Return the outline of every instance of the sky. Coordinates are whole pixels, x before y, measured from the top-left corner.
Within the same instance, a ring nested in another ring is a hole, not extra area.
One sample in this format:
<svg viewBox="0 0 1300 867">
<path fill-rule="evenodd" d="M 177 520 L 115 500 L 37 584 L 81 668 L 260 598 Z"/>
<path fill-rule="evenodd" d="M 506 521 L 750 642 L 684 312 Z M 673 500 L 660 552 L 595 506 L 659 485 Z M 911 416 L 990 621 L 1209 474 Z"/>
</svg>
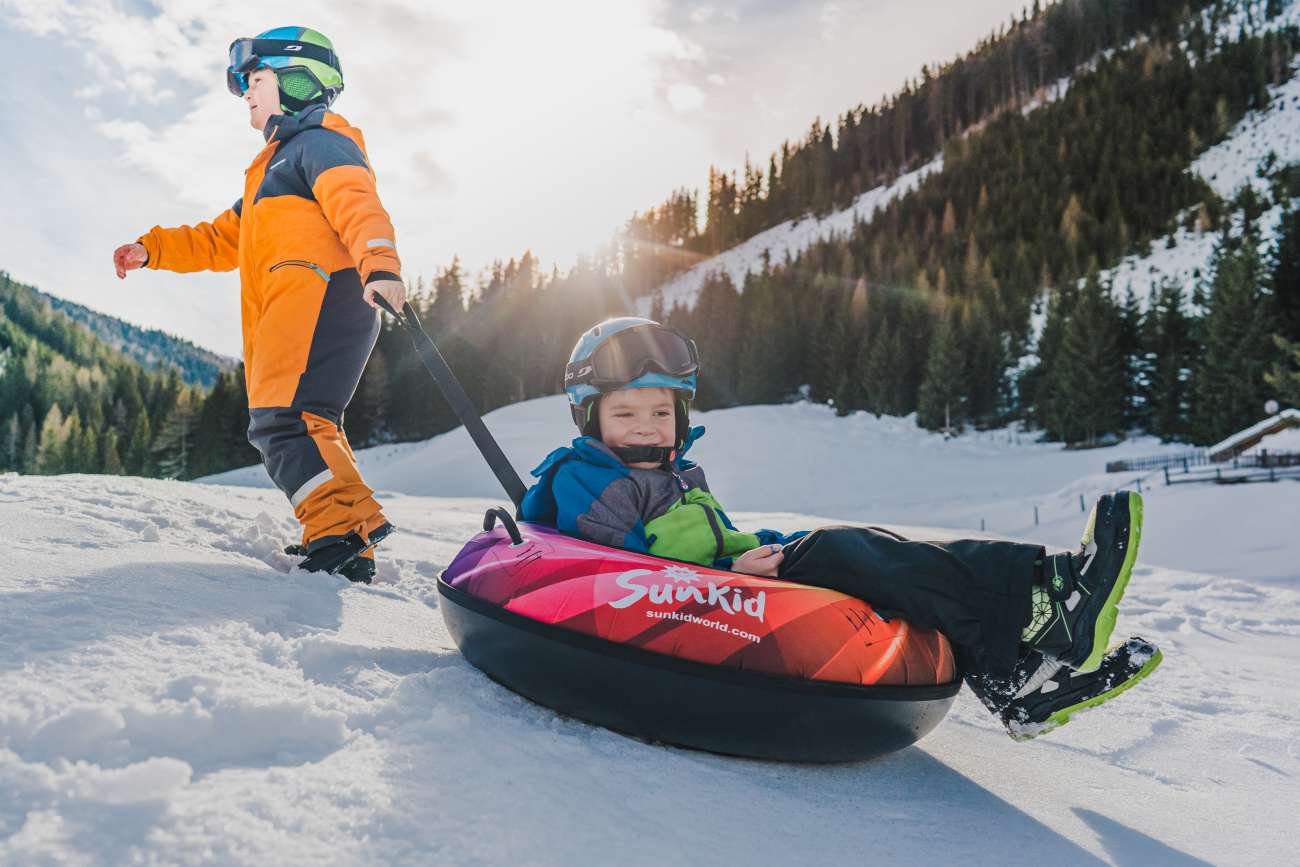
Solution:
<svg viewBox="0 0 1300 867">
<path fill-rule="evenodd" d="M 246 106 L 225 89 L 226 51 L 231 39 L 289 23 L 310 26 L 330 36 L 342 60 L 346 89 L 333 108 L 365 134 L 382 201 L 393 218 L 405 278 L 431 277 L 457 254 L 470 273 L 531 249 L 545 265 L 568 269 L 582 253 L 596 251 L 633 212 L 656 205 L 678 186 L 703 187 L 709 165 L 735 169 L 748 153 L 760 163 L 785 140 L 802 138 L 815 116 L 829 119 L 895 91 L 926 63 L 943 62 L 967 50 L 1025 6 L 1010 0 L 826 0 L 822 2 L 634 0 L 536 3 L 527 0 L 324 2 L 173 0 L 0 0 L 0 42 L 6 74 L 0 77 L 0 268 L 23 282 L 135 323 L 169 331 L 232 357 L 240 353 L 238 275 L 143 272 L 116 280 L 110 253 L 157 225 L 172 226 L 213 218 L 242 194 L 243 170 L 262 146 L 261 133 L 248 127 Z"/>
</svg>

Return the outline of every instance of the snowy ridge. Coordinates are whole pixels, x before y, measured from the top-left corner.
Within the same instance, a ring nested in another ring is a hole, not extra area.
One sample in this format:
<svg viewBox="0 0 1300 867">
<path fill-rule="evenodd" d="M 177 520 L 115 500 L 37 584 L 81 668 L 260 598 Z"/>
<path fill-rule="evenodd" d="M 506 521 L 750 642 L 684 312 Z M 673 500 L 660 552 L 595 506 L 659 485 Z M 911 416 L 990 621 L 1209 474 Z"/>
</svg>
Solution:
<svg viewBox="0 0 1300 867">
<path fill-rule="evenodd" d="M 1193 162 L 1190 171 L 1204 178 L 1217 195 L 1229 202 L 1248 185 L 1267 202 L 1270 196 L 1270 171 L 1300 162 L 1300 73 L 1285 82 L 1270 88 L 1271 101 L 1264 110 L 1251 112 L 1238 123 L 1224 140 L 1206 150 Z M 1120 292 L 1131 286 L 1143 307 L 1163 282 L 1173 282 L 1189 294 L 1197 282 L 1208 277 L 1217 235 L 1180 228 L 1153 243 L 1148 256 L 1131 255 L 1101 274 L 1102 282 L 1109 281 Z M 1272 245 L 1283 216 L 1283 206 L 1275 205 L 1262 214 L 1256 224 L 1263 250 Z M 1300 64 L 1300 54 L 1292 62 Z"/>
<path fill-rule="evenodd" d="M 1201 14 L 1204 25 L 1217 44 L 1236 39 L 1243 32 L 1253 35 L 1275 32 L 1291 26 L 1300 25 L 1300 4 L 1295 0 L 1283 0 L 1281 11 L 1271 19 L 1266 16 L 1270 0 L 1230 0 L 1203 10 Z M 1221 17 L 1215 18 L 1220 11 Z"/>
<path fill-rule="evenodd" d="M 1300 72 L 1280 85 L 1269 87 L 1271 101 L 1265 109 L 1248 113 L 1221 142 L 1209 148 L 1194 160 L 1189 170 L 1205 179 L 1216 194 L 1229 202 L 1248 185 L 1266 202 L 1271 198 L 1270 175 L 1277 170 L 1300 162 Z M 1099 275 L 1103 285 L 1108 283 L 1120 294 L 1131 288 L 1141 308 L 1145 309 L 1161 285 L 1168 283 L 1180 287 L 1188 300 L 1194 288 L 1211 277 L 1211 265 L 1218 233 L 1198 231 L 1179 226 L 1171 233 L 1151 243 L 1148 254 L 1131 254 Z M 1284 214 L 1284 207 L 1277 203 L 1263 212 L 1255 224 L 1262 254 L 1272 247 Z M 1030 319 L 1030 336 L 1036 342 L 1046 322 L 1046 295 Z M 1300 21 L 1300 4 L 1293 4 L 1271 24 L 1292 15 Z M 1021 369 L 1033 363 L 1036 359 L 1032 352 L 1020 360 Z M 1234 218 L 1233 233 L 1239 235 L 1244 226 L 1239 216 Z M 1300 66 L 1300 54 L 1292 62 Z M 1087 278 L 1081 278 L 1077 285 L 1082 286 Z"/>
<path fill-rule="evenodd" d="M 895 199 L 913 192 L 926 176 L 942 169 L 942 156 L 891 183 L 862 193 L 850 207 L 821 218 L 807 217 L 782 223 L 692 267 L 636 301 L 638 315 L 649 316 L 657 297 L 665 310 L 678 305 L 693 306 L 704 283 L 713 275 L 726 274 L 741 291 L 749 274 L 761 272 L 765 260 L 775 266 L 797 256 L 812 244 L 848 234 L 856 223 L 869 223 L 875 214 Z M 1254 113 L 1237 125 L 1226 141 L 1207 150 L 1194 164 L 1193 171 L 1203 176 L 1219 195 L 1229 199 L 1248 181 L 1260 192 L 1267 190 L 1267 178 L 1257 172 L 1272 150 L 1280 166 L 1300 159 L 1300 126 L 1295 115 L 1300 108 L 1300 84 L 1294 79 L 1272 90 L 1274 101 L 1264 113 Z M 1186 287 L 1206 270 L 1214 239 L 1180 229 L 1153 245 L 1150 256 L 1131 256 L 1105 274 L 1113 278 L 1117 287 L 1131 281 L 1144 304 L 1153 286 L 1168 278 Z M 1274 19 L 1264 16 L 1269 0 L 1241 0 L 1223 5 L 1226 12 L 1216 19 L 1213 7 L 1202 14 L 1216 44 L 1237 38 L 1241 32 L 1260 34 L 1300 25 L 1300 2 L 1290 0 Z M 1065 76 L 1044 88 L 1020 108 L 1025 115 L 1065 97 L 1075 76 Z M 1268 239 L 1280 220 L 1281 211 L 1270 211 L 1261 222 Z M 1110 48 L 1081 67 L 1080 71 L 1095 69 L 1098 61 L 1116 53 Z M 1043 317 L 1036 317 L 1032 335 L 1040 334 Z M 1288 107 L 1277 100 L 1289 101 L 1290 114 L 1274 118 L 1273 112 L 1285 113 Z M 1126 47 L 1139 43 L 1135 38 Z"/>
<path fill-rule="evenodd" d="M 399 531 L 380 553 L 380 583 L 371 589 L 293 571 L 279 547 L 297 534 L 289 508 L 277 490 L 97 476 L 0 477 L 0 523 L 14 567 L 0 576 L 0 863 L 441 864 L 600 864 L 714 864 L 855 863 L 868 848 L 890 863 L 1159 863 L 1203 859 L 1219 864 L 1279 863 L 1289 857 L 1295 778 L 1300 772 L 1300 713 L 1293 687 L 1300 635 L 1300 575 L 1293 529 L 1296 484 L 1148 488 L 1142 552 L 1117 630 L 1157 641 L 1168 657 L 1160 671 L 1130 694 L 1037 742 L 1016 745 L 965 691 L 943 725 L 916 746 L 871 763 L 807 768 L 736 760 L 649 745 L 557 716 L 492 683 L 457 654 L 439 615 L 435 577 L 480 525 L 483 507 L 500 501 L 486 475 L 475 499 L 447 499 L 436 475 L 415 472 L 471 459 L 455 433 L 428 442 L 361 454 L 368 473 L 399 472 L 425 495 L 380 493 Z M 838 418 L 821 406 L 793 405 L 709 412 L 699 458 L 740 526 L 806 527 L 857 515 L 923 539 L 973 535 L 981 517 L 997 535 L 1073 547 L 1084 521 L 1077 499 L 1133 478 L 1097 475 L 1102 465 L 1130 447 L 1072 453 L 996 431 L 945 442 L 904 419 Z M 488 420 L 532 460 L 556 445 L 550 420 L 567 421 L 561 400 L 545 399 L 500 410 Z M 773 450 L 792 438 L 815 457 L 771 473 Z"/>
<path fill-rule="evenodd" d="M 765 260 L 774 267 L 784 263 L 815 243 L 845 236 L 859 223 L 869 223 L 875 213 L 894 200 L 914 191 L 929 174 L 942 170 L 942 156 L 902 176 L 890 184 L 878 186 L 859 195 L 849 207 L 820 218 L 813 216 L 787 221 L 757 234 L 740 244 L 710 258 L 673 278 L 654 292 L 637 300 L 639 315 L 649 315 L 657 295 L 666 310 L 679 305 L 689 307 L 693 306 L 704 283 L 711 277 L 725 273 L 738 289 L 742 289 L 749 274 L 762 272 Z"/>
</svg>

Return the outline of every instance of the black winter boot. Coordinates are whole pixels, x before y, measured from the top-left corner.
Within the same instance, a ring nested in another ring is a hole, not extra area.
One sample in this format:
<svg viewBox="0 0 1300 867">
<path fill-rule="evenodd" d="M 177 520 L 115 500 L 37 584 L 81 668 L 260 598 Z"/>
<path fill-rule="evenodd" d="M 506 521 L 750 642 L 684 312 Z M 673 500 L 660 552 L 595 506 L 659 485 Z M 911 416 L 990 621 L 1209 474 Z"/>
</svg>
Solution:
<svg viewBox="0 0 1300 867">
<path fill-rule="evenodd" d="M 1151 673 L 1162 662 L 1163 654 L 1155 645 L 1139 637 L 1133 637 L 1108 651 L 1094 672 L 1084 673 L 1065 667 L 1060 661 L 1032 649 L 1024 655 L 1008 679 L 976 675 L 968 676 L 966 682 L 990 711 L 1000 718 L 1012 739 L 1020 741 L 1031 739 L 1066 724 L 1074 714 L 1093 708 L 1117 696 Z"/>
<path fill-rule="evenodd" d="M 370 584 L 375 572 L 374 560 L 361 556 L 397 529 L 386 522 L 371 533 L 368 540 L 355 531 L 332 543 L 324 545 L 308 554 L 302 545 L 287 546 L 284 550 L 287 555 L 307 555 L 298 567 L 309 572 L 322 572 L 341 575 L 354 582 Z"/>
<path fill-rule="evenodd" d="M 1042 585 L 1034 587 L 1031 619 L 1022 636 L 1024 646 L 1051 656 L 1079 672 L 1093 672 L 1100 665 L 1116 623 L 1118 605 L 1127 587 L 1138 552 L 1143 513 L 1141 496 L 1127 490 L 1103 496 L 1094 506 L 1084 530 L 1081 547 L 1077 553 L 1062 553 L 1047 557 L 1043 565 Z"/>
</svg>

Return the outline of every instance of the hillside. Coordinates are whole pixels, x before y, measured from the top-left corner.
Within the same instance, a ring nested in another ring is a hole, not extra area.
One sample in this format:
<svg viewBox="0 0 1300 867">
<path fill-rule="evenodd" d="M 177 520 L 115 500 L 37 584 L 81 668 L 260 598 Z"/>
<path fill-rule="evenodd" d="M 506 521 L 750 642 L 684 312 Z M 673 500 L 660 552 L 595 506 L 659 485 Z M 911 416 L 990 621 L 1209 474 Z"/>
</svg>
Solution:
<svg viewBox="0 0 1300 867">
<path fill-rule="evenodd" d="M 23 569 L 0 575 L 7 629 L 0 630 L 0 861 L 22 863 L 425 864 L 596 864 L 616 851 L 624 864 L 849 863 L 868 853 L 889 863 L 1260 864 L 1287 860 L 1300 711 L 1290 699 L 1300 618 L 1300 580 L 1289 525 L 1296 483 L 1145 489 L 1148 516 L 1141 557 L 1117 629 L 1159 642 L 1168 658 L 1137 690 L 1038 741 L 1016 745 L 965 691 L 943 724 L 916 746 L 876 761 L 818 768 L 736 760 L 647 744 L 560 717 L 496 685 L 459 657 L 439 615 L 434 578 L 481 524 L 482 509 L 501 500 L 487 478 L 443 477 L 445 468 L 477 464 L 459 431 L 423 444 L 375 449 L 359 456 L 368 473 L 408 492 L 381 494 L 401 530 L 381 555 L 379 584 L 370 589 L 292 571 L 280 547 L 297 529 L 282 496 L 275 490 L 101 477 L 0 477 L 0 526 Z M 738 525 L 805 526 L 840 517 L 856 501 L 855 516 L 938 538 L 966 535 L 981 514 L 996 533 L 1070 546 L 1081 529 L 1076 497 L 1117 480 L 1094 475 L 1106 460 L 1152 444 L 1076 453 L 992 433 L 945 441 L 902 419 L 838 418 L 824 407 L 745 407 L 708 414 L 699 454 Z M 488 421 L 523 464 L 548 450 L 565 426 L 563 407 L 545 399 L 501 410 Z M 808 448 L 795 469 L 776 471 L 759 453 L 797 440 Z M 1030 528 L 1034 502 L 1046 520 Z"/>
<path fill-rule="evenodd" d="M 206 367 L 222 359 L 156 332 L 149 332 L 59 300 L 0 272 L 0 471 L 49 474 L 79 472 L 184 477 L 240 465 L 256 456 L 243 438 L 247 417 L 242 370 Z M 199 378 L 215 374 L 211 390 L 185 384 L 178 366 L 186 366 Z M 140 354 L 153 360 L 142 364 Z"/>
<path fill-rule="evenodd" d="M 887 203 L 914 192 L 922 179 L 944 167 L 941 156 L 889 183 L 860 194 L 849 207 L 820 216 L 809 214 L 765 230 L 727 250 L 700 261 L 638 300 L 637 307 L 642 316 L 655 308 L 694 307 L 703 283 L 723 275 L 741 292 L 749 276 L 791 260 L 817 242 L 846 237 L 858 224 L 868 224 Z M 1264 198 L 1273 194 L 1270 178 L 1285 167 L 1300 163 L 1300 76 L 1269 88 L 1268 107 L 1248 114 L 1220 141 L 1198 154 L 1187 171 L 1203 179 L 1223 201 L 1232 201 L 1247 185 Z M 1214 235 L 1181 228 L 1150 242 L 1150 253 L 1128 255 L 1120 264 L 1102 271 L 1102 277 L 1121 289 L 1132 283 L 1144 303 L 1152 288 L 1166 278 L 1175 279 L 1190 292 L 1196 281 L 1208 273 L 1215 240 Z M 1274 18 L 1265 17 L 1266 3 L 1242 3 L 1220 17 L 1205 13 L 1219 39 L 1231 38 L 1243 30 L 1260 33 L 1281 31 L 1300 24 L 1300 4 L 1287 4 Z M 1027 100 L 1020 110 L 1025 116 L 1061 98 L 1068 92 L 1072 79 L 1066 76 Z M 1260 231 L 1265 241 L 1274 239 L 1281 213 L 1280 204 L 1266 211 Z M 1079 72 L 1095 71 L 1096 62 L 1088 62 Z"/>
<path fill-rule="evenodd" d="M 233 370 L 238 364 L 237 360 L 213 352 L 188 341 L 157 329 L 146 329 L 55 296 L 47 296 L 52 307 L 82 325 L 114 348 L 130 357 L 148 369 L 176 369 L 186 384 L 212 388 L 220 372 Z"/>
</svg>

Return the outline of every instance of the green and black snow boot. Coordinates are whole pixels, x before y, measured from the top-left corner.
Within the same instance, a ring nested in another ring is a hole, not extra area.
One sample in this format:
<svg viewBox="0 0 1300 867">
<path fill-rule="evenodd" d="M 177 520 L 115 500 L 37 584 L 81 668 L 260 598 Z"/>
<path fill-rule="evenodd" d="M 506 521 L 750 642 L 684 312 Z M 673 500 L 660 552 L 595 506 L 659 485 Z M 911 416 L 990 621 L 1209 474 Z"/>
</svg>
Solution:
<svg viewBox="0 0 1300 867">
<path fill-rule="evenodd" d="M 967 677 L 966 682 L 981 700 L 1003 723 L 1012 739 L 1022 741 L 1044 734 L 1069 722 L 1074 715 L 1109 701 L 1147 676 L 1162 662 L 1163 654 L 1157 646 L 1139 637 L 1133 637 L 1107 651 L 1096 671 L 1084 673 L 1069 668 L 1054 658 L 1032 650 L 1023 656 L 1010 677 L 1005 679 L 982 676 Z"/>
<path fill-rule="evenodd" d="M 1127 588 L 1138 552 L 1143 514 L 1141 495 L 1128 491 L 1119 491 L 1099 498 L 1086 523 L 1079 552 L 1050 555 L 1043 563 L 1042 584 L 1034 586 L 1031 618 L 1022 635 L 1022 642 L 1026 647 L 1054 657 L 1078 672 L 1094 672 L 1100 664 L 1115 626 L 1119 603 Z"/>
</svg>

